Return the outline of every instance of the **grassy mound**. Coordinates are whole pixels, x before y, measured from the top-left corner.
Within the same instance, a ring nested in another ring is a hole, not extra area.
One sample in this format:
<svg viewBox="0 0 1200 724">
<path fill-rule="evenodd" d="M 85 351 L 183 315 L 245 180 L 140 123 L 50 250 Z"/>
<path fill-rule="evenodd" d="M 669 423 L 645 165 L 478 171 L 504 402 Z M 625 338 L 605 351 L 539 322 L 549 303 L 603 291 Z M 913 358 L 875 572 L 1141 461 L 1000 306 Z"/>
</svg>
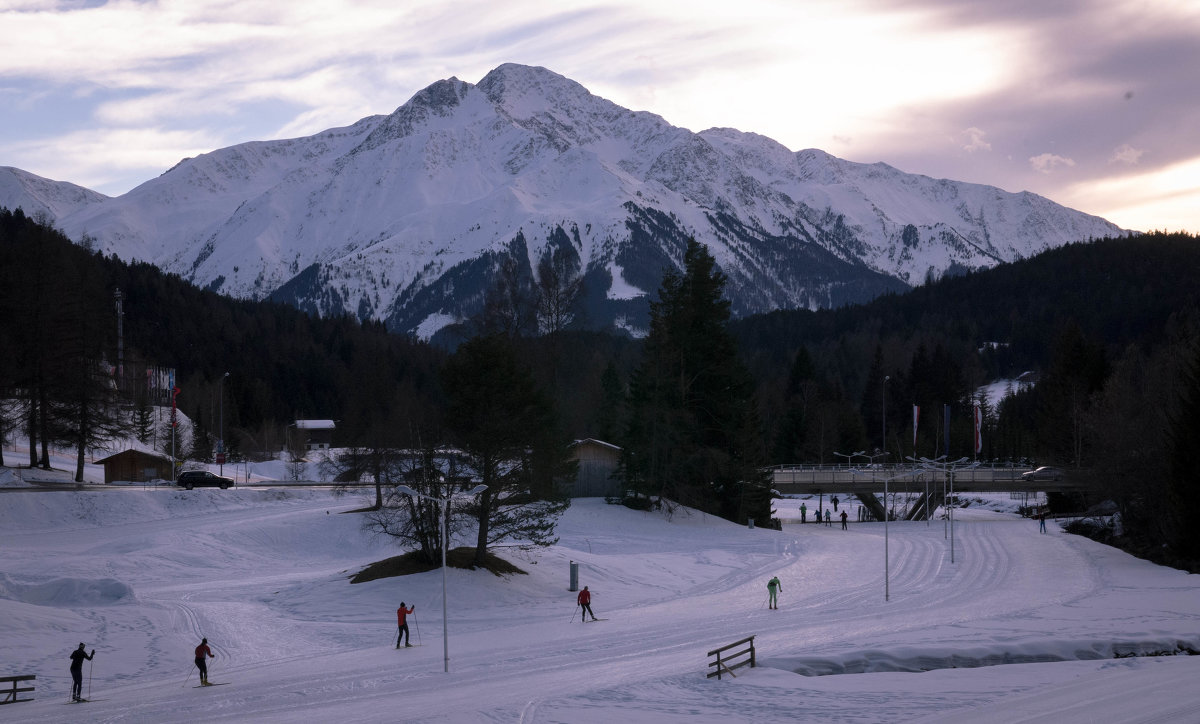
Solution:
<svg viewBox="0 0 1200 724">
<path fill-rule="evenodd" d="M 402 555 L 389 558 L 370 564 L 349 579 L 351 583 L 360 583 L 374 580 L 435 570 L 440 567 L 440 562 L 431 565 L 421 556 L 419 551 L 412 551 Z M 474 570 L 478 567 L 474 563 L 475 551 L 474 547 L 458 547 L 447 552 L 447 565 L 453 567 Z M 526 574 L 526 572 L 488 551 L 482 567 L 498 576 L 516 574 Z"/>
</svg>

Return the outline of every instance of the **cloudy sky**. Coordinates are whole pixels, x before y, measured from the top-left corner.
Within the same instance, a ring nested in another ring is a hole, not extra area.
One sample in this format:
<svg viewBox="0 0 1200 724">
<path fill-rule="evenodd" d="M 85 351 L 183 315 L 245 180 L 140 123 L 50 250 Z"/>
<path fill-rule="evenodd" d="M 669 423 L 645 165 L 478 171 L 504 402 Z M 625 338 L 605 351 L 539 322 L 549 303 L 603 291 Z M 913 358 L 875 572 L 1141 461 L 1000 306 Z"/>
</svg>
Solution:
<svg viewBox="0 0 1200 724">
<path fill-rule="evenodd" d="M 303 136 L 393 110 L 433 81 L 454 76 L 473 83 L 504 61 L 544 66 L 627 108 L 650 111 L 693 131 L 724 125 L 769 136 L 794 150 L 815 147 L 852 161 L 888 163 L 904 171 L 1035 192 L 1129 228 L 1200 231 L 1200 0 L 502 0 L 0 0 L 0 163 L 118 196 L 189 156 L 246 141 Z"/>
</svg>

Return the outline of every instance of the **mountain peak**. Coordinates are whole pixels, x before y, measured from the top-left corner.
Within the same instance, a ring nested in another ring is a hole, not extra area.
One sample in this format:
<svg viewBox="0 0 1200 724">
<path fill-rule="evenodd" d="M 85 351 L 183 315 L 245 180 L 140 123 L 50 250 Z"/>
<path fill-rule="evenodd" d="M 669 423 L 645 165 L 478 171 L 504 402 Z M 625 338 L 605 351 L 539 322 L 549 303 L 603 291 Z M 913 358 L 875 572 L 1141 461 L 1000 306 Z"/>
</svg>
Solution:
<svg viewBox="0 0 1200 724">
<path fill-rule="evenodd" d="M 92 237 L 103 252 L 147 261 L 200 285 L 237 297 L 286 301 L 309 312 L 383 320 L 391 330 L 426 335 L 477 312 L 504 268 L 531 286 L 544 259 L 561 259 L 583 279 L 587 319 L 596 326 L 644 330 L 651 297 L 666 269 L 677 269 L 689 236 L 706 244 L 729 281 L 726 289 L 734 314 L 843 305 L 936 278 L 952 270 L 976 269 L 1023 257 L 1063 243 L 1122 233 L 1115 225 L 1031 195 L 1010 194 L 998 188 L 910 175 L 885 165 L 851 163 L 815 149 L 794 152 L 759 134 L 721 127 L 694 134 L 651 113 L 631 111 L 591 93 L 579 83 L 544 68 L 508 63 L 491 70 L 476 86 L 453 77 L 431 83 L 390 114 L 304 138 L 250 143 L 203 154 L 116 198 L 73 198 L 62 184 L 38 191 L 28 177 L 0 168 L 0 205 L 41 204 L 71 238 Z"/>
<path fill-rule="evenodd" d="M 110 198 L 102 194 L 72 183 L 52 180 L 14 167 L 0 166 L 0 205 L 12 209 L 21 208 L 26 215 L 32 217 L 43 214 L 52 220 L 64 216 L 89 205 L 99 203 Z"/>
</svg>

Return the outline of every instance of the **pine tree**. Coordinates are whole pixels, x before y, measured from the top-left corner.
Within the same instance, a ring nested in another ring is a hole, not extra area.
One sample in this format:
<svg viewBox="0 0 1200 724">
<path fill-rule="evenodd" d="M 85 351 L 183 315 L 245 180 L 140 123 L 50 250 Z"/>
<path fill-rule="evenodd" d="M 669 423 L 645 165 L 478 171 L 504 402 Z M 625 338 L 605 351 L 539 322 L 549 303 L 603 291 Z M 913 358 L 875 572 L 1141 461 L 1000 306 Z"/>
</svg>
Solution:
<svg viewBox="0 0 1200 724">
<path fill-rule="evenodd" d="M 575 464 L 567 460 L 568 442 L 559 431 L 552 403 L 535 386 L 528 368 L 519 363 L 510 340 L 501 334 L 474 338 L 463 344 L 446 363 L 442 377 L 449 398 L 445 424 L 454 440 L 467 456 L 479 482 L 488 487 L 477 498 L 475 507 L 478 526 L 475 565 L 485 565 L 488 547 L 504 539 L 520 546 L 553 545 L 553 532 L 559 516 L 570 505 L 564 489 L 575 477 Z"/>
<path fill-rule="evenodd" d="M 636 497 L 657 496 L 660 502 L 678 502 L 743 523 L 748 517 L 766 521 L 770 514 L 762 465 L 761 433 L 754 403 L 752 380 L 738 357 L 733 339 L 728 330 L 729 302 L 722 297 L 726 279 L 705 247 L 690 239 L 685 253 L 682 274 L 669 270 L 664 276 L 657 300 L 651 303 L 650 330 L 645 342 L 643 359 L 631 382 L 629 425 L 622 460 L 622 473 L 627 490 Z"/>
<path fill-rule="evenodd" d="M 1200 476 L 1195 459 L 1197 443 L 1200 439 L 1200 342 L 1194 345 L 1191 361 L 1185 374 L 1180 404 L 1168 430 L 1168 464 L 1167 485 L 1169 518 L 1167 522 L 1168 541 L 1178 554 L 1191 561 L 1193 572 L 1200 563 L 1200 533 L 1194 523 L 1194 513 L 1200 505 Z"/>
</svg>

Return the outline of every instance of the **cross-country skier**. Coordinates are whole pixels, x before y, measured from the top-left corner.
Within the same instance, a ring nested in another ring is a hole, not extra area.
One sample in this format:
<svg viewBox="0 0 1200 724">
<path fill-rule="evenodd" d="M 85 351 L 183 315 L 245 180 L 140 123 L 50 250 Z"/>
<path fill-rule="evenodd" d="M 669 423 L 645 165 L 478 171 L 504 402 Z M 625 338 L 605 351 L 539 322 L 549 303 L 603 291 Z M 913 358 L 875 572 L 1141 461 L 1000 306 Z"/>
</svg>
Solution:
<svg viewBox="0 0 1200 724">
<path fill-rule="evenodd" d="M 407 638 L 404 644 L 405 647 L 411 647 L 409 626 L 406 621 L 406 616 L 415 612 L 415 605 L 410 608 L 406 608 L 403 600 L 397 610 L 398 632 L 398 637 L 396 645 L 397 649 L 401 648 L 401 640 Z"/>
<path fill-rule="evenodd" d="M 840 514 L 841 522 L 841 526 L 842 530 L 848 530 L 847 524 L 847 520 L 848 516 L 846 511 L 842 510 Z"/>
<path fill-rule="evenodd" d="M 95 653 L 94 648 L 90 654 L 85 651 L 85 643 L 80 643 L 77 649 L 70 654 L 71 663 L 70 666 L 70 672 L 73 680 L 72 693 L 72 701 L 78 702 L 83 700 L 81 696 L 82 684 L 82 663 L 84 659 L 91 660 Z"/>
<path fill-rule="evenodd" d="M 581 616 L 581 622 L 585 622 L 584 613 L 591 615 L 593 621 L 597 620 L 590 606 L 591 595 L 586 584 L 577 596 L 577 604 L 582 607 Z"/>
<path fill-rule="evenodd" d="M 771 578 L 767 585 L 769 596 L 769 609 L 777 609 L 777 592 L 781 590 L 781 583 L 776 575 L 776 577 Z"/>
<path fill-rule="evenodd" d="M 202 638 L 202 642 L 195 648 L 195 665 L 199 668 L 201 685 L 205 686 L 212 685 L 208 682 L 207 675 L 206 655 L 209 658 L 216 658 L 208 646 L 206 638 Z"/>
</svg>

